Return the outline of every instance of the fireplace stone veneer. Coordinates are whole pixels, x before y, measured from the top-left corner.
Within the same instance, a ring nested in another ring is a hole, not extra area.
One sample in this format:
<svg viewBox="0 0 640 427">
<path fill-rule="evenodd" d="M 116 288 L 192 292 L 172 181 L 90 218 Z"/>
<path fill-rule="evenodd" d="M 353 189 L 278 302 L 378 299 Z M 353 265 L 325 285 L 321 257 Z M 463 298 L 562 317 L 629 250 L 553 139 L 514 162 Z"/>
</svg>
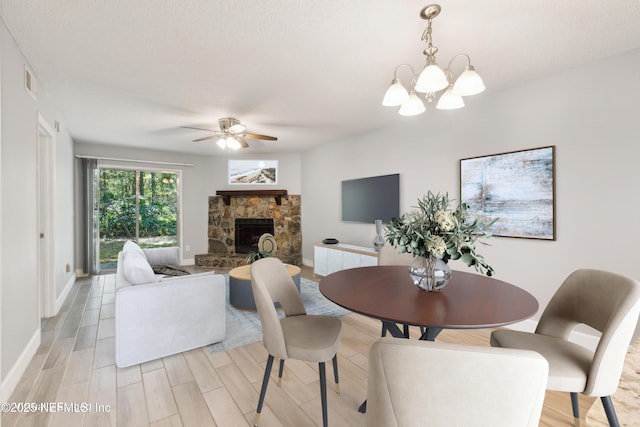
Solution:
<svg viewBox="0 0 640 427">
<path fill-rule="evenodd" d="M 208 202 L 208 253 L 194 256 L 196 265 L 201 266 L 227 268 L 232 268 L 246 264 L 247 254 L 237 253 L 235 246 L 235 220 L 242 218 L 273 218 L 274 231 L 273 235 L 278 246 L 276 257 L 289 264 L 300 265 L 302 261 L 301 210 L 301 195 L 287 195 L 281 199 L 281 204 L 277 204 L 274 196 L 247 196 L 237 195 L 230 198 L 228 206 L 224 201 L 223 196 L 210 196 Z"/>
</svg>

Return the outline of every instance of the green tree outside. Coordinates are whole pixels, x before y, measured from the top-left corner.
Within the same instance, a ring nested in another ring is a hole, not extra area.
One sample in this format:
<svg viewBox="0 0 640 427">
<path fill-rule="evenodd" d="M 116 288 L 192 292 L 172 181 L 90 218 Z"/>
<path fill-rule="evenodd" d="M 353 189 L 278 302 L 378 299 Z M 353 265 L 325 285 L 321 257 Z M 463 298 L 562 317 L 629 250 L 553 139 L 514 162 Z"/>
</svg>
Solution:
<svg viewBox="0 0 640 427">
<path fill-rule="evenodd" d="M 177 244 L 177 195 L 177 174 L 168 172 L 109 169 L 101 169 L 99 183 L 99 213 L 98 217 L 100 238 L 100 265 L 116 263 L 118 254 L 127 238 L 138 242 L 141 247 L 153 247 L 172 246 Z M 136 199 L 138 203 L 138 215 L 136 215 Z"/>
</svg>

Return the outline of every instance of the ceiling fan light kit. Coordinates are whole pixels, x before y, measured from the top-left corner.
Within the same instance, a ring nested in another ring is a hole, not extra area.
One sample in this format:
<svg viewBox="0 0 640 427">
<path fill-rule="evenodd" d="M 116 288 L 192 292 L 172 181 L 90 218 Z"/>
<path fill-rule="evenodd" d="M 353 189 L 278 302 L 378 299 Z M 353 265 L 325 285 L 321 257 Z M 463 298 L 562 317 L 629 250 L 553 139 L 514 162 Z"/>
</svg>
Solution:
<svg viewBox="0 0 640 427">
<path fill-rule="evenodd" d="M 466 54 L 455 55 L 450 61 L 446 69 L 442 70 L 436 62 L 437 47 L 433 46 L 432 35 L 432 21 L 441 11 L 440 5 L 433 4 L 423 8 L 420 13 L 421 18 L 427 20 L 427 26 L 422 35 L 422 39 L 426 42 L 427 46 L 423 53 L 426 57 L 426 64 L 422 71 L 417 76 L 410 64 L 402 64 L 395 68 L 393 79 L 383 98 L 382 105 L 393 107 L 400 106 L 399 114 L 405 116 L 411 116 L 420 114 L 426 110 L 423 102 L 416 92 L 424 93 L 426 100 L 430 103 L 434 101 L 439 91 L 446 89 L 439 98 L 435 108 L 444 110 L 461 108 L 465 105 L 462 97 L 478 94 L 485 90 L 484 83 L 471 64 L 470 57 Z M 452 63 L 458 58 L 466 59 L 467 64 L 463 72 L 453 81 Z M 412 73 L 408 91 L 398 78 L 398 71 L 406 66 Z"/>
<path fill-rule="evenodd" d="M 273 141 L 277 141 L 277 138 L 272 136 L 249 133 L 244 133 L 246 126 L 236 118 L 226 117 L 218 120 L 220 130 L 202 128 L 186 126 L 181 126 L 184 128 L 208 131 L 215 133 L 212 135 L 196 139 L 192 142 L 199 142 L 218 138 L 216 143 L 221 149 L 237 150 L 240 148 L 249 148 L 249 144 L 243 138 Z"/>
</svg>

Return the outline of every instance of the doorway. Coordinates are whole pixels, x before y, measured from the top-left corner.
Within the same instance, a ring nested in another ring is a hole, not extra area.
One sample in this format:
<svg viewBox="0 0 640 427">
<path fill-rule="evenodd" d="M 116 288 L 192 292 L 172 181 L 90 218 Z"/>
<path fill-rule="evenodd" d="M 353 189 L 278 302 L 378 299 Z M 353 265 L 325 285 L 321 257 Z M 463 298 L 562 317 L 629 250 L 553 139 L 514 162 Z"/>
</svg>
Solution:
<svg viewBox="0 0 640 427">
<path fill-rule="evenodd" d="M 41 318 L 56 316 L 55 309 L 56 289 L 54 264 L 55 248 L 54 222 L 55 190 L 55 133 L 43 117 L 39 115 L 38 120 L 37 153 L 37 177 L 38 259 L 37 265 L 38 271 L 38 287 L 40 295 L 39 301 Z"/>
</svg>

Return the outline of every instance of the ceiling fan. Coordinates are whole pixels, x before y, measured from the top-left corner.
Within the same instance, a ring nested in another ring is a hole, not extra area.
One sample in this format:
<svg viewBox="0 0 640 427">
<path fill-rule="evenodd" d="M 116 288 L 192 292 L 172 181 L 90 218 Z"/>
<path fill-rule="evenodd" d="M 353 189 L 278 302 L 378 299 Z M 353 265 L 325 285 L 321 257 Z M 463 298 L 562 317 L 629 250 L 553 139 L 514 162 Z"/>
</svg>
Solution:
<svg viewBox="0 0 640 427">
<path fill-rule="evenodd" d="M 276 137 L 265 135 L 250 133 L 245 133 L 246 126 L 237 119 L 229 117 L 227 118 L 222 118 L 218 119 L 220 130 L 209 129 L 196 127 L 182 126 L 184 128 L 208 131 L 215 134 L 193 140 L 195 142 L 205 141 L 211 139 L 218 138 L 217 145 L 224 149 L 224 148 L 237 149 L 250 147 L 245 138 L 272 141 L 277 141 Z"/>
</svg>

